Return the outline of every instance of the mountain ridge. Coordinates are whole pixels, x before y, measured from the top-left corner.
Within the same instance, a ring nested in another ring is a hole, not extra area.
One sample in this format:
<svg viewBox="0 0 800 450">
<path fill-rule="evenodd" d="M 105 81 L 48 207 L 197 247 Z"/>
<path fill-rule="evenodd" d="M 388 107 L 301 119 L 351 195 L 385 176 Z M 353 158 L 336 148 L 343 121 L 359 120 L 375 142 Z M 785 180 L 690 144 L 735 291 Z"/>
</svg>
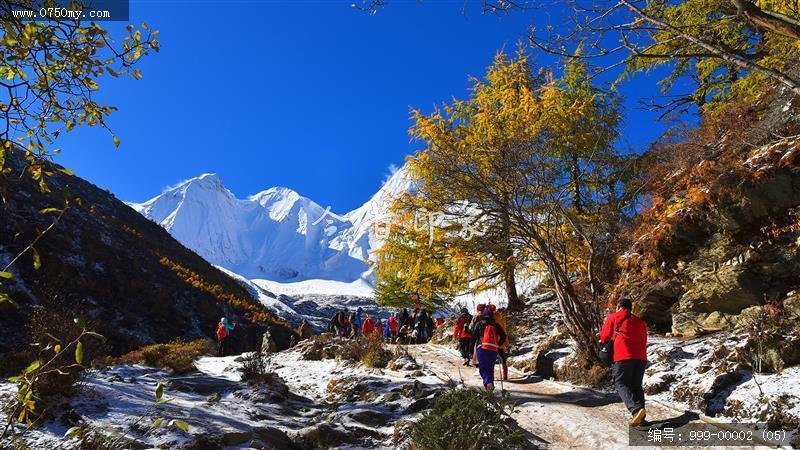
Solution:
<svg viewBox="0 0 800 450">
<path fill-rule="evenodd" d="M 274 186 L 240 200 L 227 189 L 219 175 L 205 173 L 168 188 L 158 195 L 142 203 L 127 203 L 135 210 L 163 227 L 182 243 L 210 262 L 249 279 L 262 279 L 281 282 L 293 282 L 319 279 L 351 283 L 360 281 L 375 284 L 370 263 L 370 252 L 382 244 L 374 232 L 374 225 L 386 216 L 391 198 L 413 187 L 407 169 L 403 167 L 393 173 L 375 194 L 361 206 L 345 214 L 337 214 L 288 187 Z"/>
</svg>

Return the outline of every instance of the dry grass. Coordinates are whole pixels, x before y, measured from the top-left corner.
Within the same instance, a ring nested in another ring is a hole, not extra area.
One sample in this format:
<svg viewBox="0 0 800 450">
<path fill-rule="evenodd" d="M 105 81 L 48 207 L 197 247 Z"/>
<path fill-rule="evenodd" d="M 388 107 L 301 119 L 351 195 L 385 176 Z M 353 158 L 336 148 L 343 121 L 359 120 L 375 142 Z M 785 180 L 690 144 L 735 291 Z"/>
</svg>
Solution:
<svg viewBox="0 0 800 450">
<path fill-rule="evenodd" d="M 191 342 L 185 342 L 178 340 L 170 343 L 147 346 L 124 355 L 110 360 L 109 364 L 144 364 L 150 366 L 170 369 L 175 373 L 186 373 L 196 370 L 195 361 L 201 356 L 214 354 L 215 349 L 214 344 L 208 339 L 199 339 Z"/>
</svg>

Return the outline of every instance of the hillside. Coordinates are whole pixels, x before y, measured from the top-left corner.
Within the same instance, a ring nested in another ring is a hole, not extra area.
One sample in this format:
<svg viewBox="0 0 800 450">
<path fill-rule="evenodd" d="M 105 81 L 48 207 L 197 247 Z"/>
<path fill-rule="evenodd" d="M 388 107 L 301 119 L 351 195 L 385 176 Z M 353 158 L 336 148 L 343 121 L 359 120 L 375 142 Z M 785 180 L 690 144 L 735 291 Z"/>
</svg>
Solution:
<svg viewBox="0 0 800 450">
<path fill-rule="evenodd" d="M 0 179 L 0 194 L 2 201 L 0 220 L 0 262 L 7 263 L 34 240 L 38 231 L 47 229 L 56 215 L 39 213 L 43 208 L 63 208 L 65 191 L 69 193 L 70 207 L 59 222 L 35 245 L 42 262 L 37 271 L 30 251 L 9 270 L 16 276 L 3 286 L 18 307 L 7 302 L 0 305 L 0 354 L 23 349 L 29 344 L 31 332 L 38 335 L 50 328 L 57 329 L 77 316 L 84 317 L 89 327 L 108 337 L 107 350 L 113 356 L 152 343 L 212 336 L 221 315 L 227 311 L 241 324 L 234 343 L 238 351 L 254 347 L 268 327 L 280 345 L 287 345 L 289 333 L 282 321 L 251 297 L 245 288 L 181 244 L 161 227 L 148 220 L 109 193 L 78 177 L 67 174 L 54 164 L 46 164 L 45 169 L 54 173 L 47 180 L 50 192 L 44 193 L 28 174 L 21 174 L 24 166 L 19 155 L 10 154 L 6 165 L 11 171 Z"/>
<path fill-rule="evenodd" d="M 701 127 L 682 140 L 655 148 L 647 156 L 658 162 L 650 168 L 649 175 L 656 180 L 649 194 L 649 205 L 636 220 L 631 237 L 632 244 L 620 258 L 623 276 L 617 288 L 638 300 L 636 308 L 653 329 L 687 336 L 748 326 L 765 305 L 779 311 L 798 311 L 800 307 L 797 291 L 800 286 L 800 217 L 797 209 L 800 204 L 800 123 L 796 114 L 797 102 L 785 94 L 771 92 L 753 103 L 719 111 L 706 119 Z"/>
</svg>

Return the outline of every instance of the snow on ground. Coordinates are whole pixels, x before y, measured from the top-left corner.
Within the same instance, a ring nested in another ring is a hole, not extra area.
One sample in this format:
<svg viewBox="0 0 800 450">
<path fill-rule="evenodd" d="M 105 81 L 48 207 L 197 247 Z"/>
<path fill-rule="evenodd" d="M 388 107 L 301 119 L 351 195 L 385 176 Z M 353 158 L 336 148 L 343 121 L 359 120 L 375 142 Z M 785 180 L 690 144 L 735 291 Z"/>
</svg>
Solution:
<svg viewBox="0 0 800 450">
<path fill-rule="evenodd" d="M 732 361 L 732 355 L 745 344 L 747 338 L 739 332 L 721 332 L 716 334 L 687 339 L 663 336 L 651 333 L 648 339 L 648 357 L 650 361 L 644 380 L 647 397 L 677 409 L 694 411 L 726 421 L 763 422 L 780 414 L 800 422 L 800 366 L 789 367 L 777 374 L 758 374 Z M 561 320 L 554 297 L 543 294 L 531 298 L 523 316 L 515 320 L 517 326 L 510 353 L 514 367 L 531 370 L 535 367 L 536 347 L 555 332 Z M 541 355 L 556 368 L 567 363 L 574 352 L 573 343 L 560 341 Z"/>
<path fill-rule="evenodd" d="M 240 369 L 245 355 L 220 358 L 204 357 L 197 361 L 197 372 L 179 376 L 152 367 L 123 365 L 89 372 L 82 392 L 77 396 L 49 422 L 28 432 L 24 441 L 33 449 L 72 448 L 78 441 L 63 437 L 69 428 L 81 424 L 119 439 L 128 448 L 180 448 L 191 444 L 206 448 L 287 448 L 292 443 L 301 447 L 391 448 L 396 421 L 417 417 L 432 404 L 435 393 L 444 388 L 443 381 L 416 365 L 394 369 L 369 369 L 359 364 L 332 359 L 304 360 L 301 347 L 267 356 L 267 369 L 278 376 L 267 384 L 251 385 L 241 381 Z M 152 427 L 154 419 L 159 418 L 183 420 L 190 428 L 188 433 L 173 426 Z M 155 405 L 155 392 L 159 382 L 164 383 L 168 404 Z M 0 399 L 14 394 L 16 386 L 10 383 L 0 383 Z"/>
</svg>

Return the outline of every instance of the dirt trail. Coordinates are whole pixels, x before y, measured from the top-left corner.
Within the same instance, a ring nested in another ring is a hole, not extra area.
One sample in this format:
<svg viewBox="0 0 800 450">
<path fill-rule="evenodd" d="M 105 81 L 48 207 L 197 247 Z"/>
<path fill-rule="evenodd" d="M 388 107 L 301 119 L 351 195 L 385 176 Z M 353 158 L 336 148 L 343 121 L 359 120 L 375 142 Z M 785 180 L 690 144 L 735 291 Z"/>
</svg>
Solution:
<svg viewBox="0 0 800 450">
<path fill-rule="evenodd" d="M 531 375 L 526 375 L 509 367 L 509 381 L 496 383 L 496 388 L 507 390 L 517 405 L 514 417 L 523 428 L 546 441 L 546 445 L 555 448 L 617 448 L 628 447 L 628 422 L 631 418 L 616 395 L 599 393 L 593 390 L 554 382 Z M 438 372 L 437 376 L 450 378 L 457 383 L 472 387 L 481 387 L 482 383 L 476 368 L 468 368 L 460 365 L 461 359 L 456 351 L 439 345 L 428 344 L 423 346 L 408 346 L 409 350 L 417 360 Z M 698 421 L 688 413 L 682 414 L 649 401 L 647 406 L 649 422 L 660 423 L 666 421 L 680 423 Z"/>
</svg>

